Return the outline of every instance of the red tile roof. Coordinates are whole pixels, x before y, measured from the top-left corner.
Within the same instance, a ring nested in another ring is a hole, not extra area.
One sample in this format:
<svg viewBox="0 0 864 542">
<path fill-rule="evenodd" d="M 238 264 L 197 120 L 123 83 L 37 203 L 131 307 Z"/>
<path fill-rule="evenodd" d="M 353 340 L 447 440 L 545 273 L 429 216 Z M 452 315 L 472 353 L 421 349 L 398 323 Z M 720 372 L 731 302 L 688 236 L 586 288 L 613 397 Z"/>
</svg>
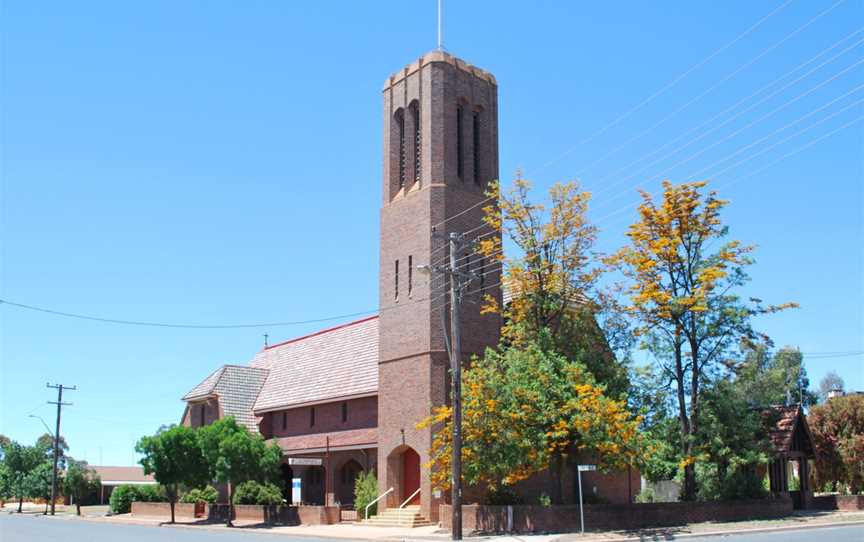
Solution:
<svg viewBox="0 0 864 542">
<path fill-rule="evenodd" d="M 768 437 L 775 451 L 779 453 L 787 453 L 793 450 L 793 445 L 796 429 L 800 418 L 802 423 L 801 426 L 809 444 L 810 438 L 809 431 L 804 416 L 802 407 L 799 405 L 794 406 L 778 406 L 770 408 L 763 413 L 764 420 L 771 424 L 768 429 Z"/>
<path fill-rule="evenodd" d="M 257 414 L 271 410 L 376 394 L 378 389 L 378 316 L 373 316 L 270 346 L 259 352 L 250 363 L 251 367 L 269 369 L 269 374 L 254 404 L 253 411 Z"/>
<path fill-rule="evenodd" d="M 327 440 L 329 436 L 329 449 L 337 449 L 347 447 L 357 447 L 362 446 L 375 447 L 377 443 L 377 428 L 363 428 L 336 432 L 301 435 L 272 439 L 267 442 L 276 442 L 285 453 L 293 451 L 307 453 L 311 451 L 322 451 L 326 449 L 328 444 Z"/>
</svg>

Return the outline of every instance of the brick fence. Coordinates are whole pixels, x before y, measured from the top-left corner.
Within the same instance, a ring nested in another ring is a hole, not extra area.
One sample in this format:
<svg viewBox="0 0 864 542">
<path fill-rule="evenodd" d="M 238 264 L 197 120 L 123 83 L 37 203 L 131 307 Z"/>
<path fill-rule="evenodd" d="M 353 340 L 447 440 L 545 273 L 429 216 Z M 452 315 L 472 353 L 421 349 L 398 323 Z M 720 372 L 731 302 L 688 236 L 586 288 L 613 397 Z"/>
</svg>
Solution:
<svg viewBox="0 0 864 542">
<path fill-rule="evenodd" d="M 288 506 L 234 505 L 234 520 L 253 521 L 259 523 L 289 525 L 311 525 L 332 524 L 340 522 L 340 507 L 310 506 Z M 132 516 L 162 517 L 170 519 L 170 507 L 168 503 L 132 502 Z M 225 504 L 204 505 L 203 517 L 210 521 L 219 522 L 227 521 L 229 505 Z M 194 519 L 194 504 L 182 503 L 177 503 L 175 509 L 175 517 L 179 519 Z"/>
<path fill-rule="evenodd" d="M 793 513 L 793 502 L 788 496 L 767 499 L 720 502 L 688 502 L 609 505 L 585 505 L 585 530 L 623 530 L 671 526 L 710 521 L 733 521 L 782 517 Z M 548 532 L 570 532 L 580 529 L 580 513 L 578 505 L 544 506 L 527 505 L 505 506 L 463 505 L 463 531 L 468 532 L 506 532 L 525 533 Z M 443 527 L 449 530 L 451 525 L 450 505 L 442 505 L 439 516 Z"/>
<path fill-rule="evenodd" d="M 131 511 L 132 515 L 138 516 L 159 517 L 164 517 L 170 519 L 170 504 L 162 502 L 136 502 L 132 502 Z M 191 503 L 175 503 L 175 518 L 194 519 L 195 516 L 194 511 L 195 505 Z M 204 512 L 204 517 L 207 517 L 207 505 L 205 505 Z"/>
<path fill-rule="evenodd" d="M 812 500 L 813 507 L 822 510 L 858 511 L 864 509 L 864 495 L 823 495 L 814 497 Z"/>
</svg>

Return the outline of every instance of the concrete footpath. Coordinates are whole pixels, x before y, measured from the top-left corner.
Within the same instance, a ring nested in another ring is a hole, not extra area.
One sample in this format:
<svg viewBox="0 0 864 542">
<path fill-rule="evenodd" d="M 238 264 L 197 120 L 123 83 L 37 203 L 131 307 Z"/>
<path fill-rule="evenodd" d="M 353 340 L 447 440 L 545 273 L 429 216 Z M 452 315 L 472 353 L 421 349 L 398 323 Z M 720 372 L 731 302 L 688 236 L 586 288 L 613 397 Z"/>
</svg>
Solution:
<svg viewBox="0 0 864 542">
<path fill-rule="evenodd" d="M 589 532 L 583 535 L 576 533 L 517 535 L 477 535 L 465 536 L 470 540 L 492 540 L 499 542 L 620 542 L 655 540 L 682 540 L 695 537 L 724 536 L 737 534 L 791 531 L 855 525 L 860 525 L 864 530 L 864 512 L 802 512 L 786 518 L 773 520 L 760 520 L 724 523 L 704 523 L 665 528 L 628 531 Z M 229 528 L 222 524 L 184 519 L 172 525 L 160 517 L 133 517 L 129 514 L 114 516 L 96 517 L 92 516 L 78 517 L 67 513 L 48 520 L 65 521 L 111 523 L 149 526 L 168 529 L 185 529 L 203 531 L 239 532 L 292 537 L 346 540 L 407 541 L 444 541 L 450 538 L 449 532 L 434 526 L 417 528 L 379 527 L 348 523 L 331 525 L 270 526 L 248 522 L 235 522 L 235 527 Z"/>
</svg>

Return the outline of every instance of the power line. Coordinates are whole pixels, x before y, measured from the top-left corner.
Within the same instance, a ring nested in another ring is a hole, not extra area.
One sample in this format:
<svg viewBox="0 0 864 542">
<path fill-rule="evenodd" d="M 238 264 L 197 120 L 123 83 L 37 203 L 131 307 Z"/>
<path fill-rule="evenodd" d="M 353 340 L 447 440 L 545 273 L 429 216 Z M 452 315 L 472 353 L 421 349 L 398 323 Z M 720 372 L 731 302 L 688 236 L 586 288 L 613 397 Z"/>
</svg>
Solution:
<svg viewBox="0 0 864 542">
<path fill-rule="evenodd" d="M 592 141 L 636 112 L 673 87 L 691 73 L 709 62 L 714 58 L 747 36 L 772 17 L 787 7 L 793 0 L 789 0 L 758 21 L 733 40 L 727 43 L 681 74 L 676 77 L 663 87 L 637 105 L 618 117 L 616 119 L 566 151 L 557 157 L 542 165 L 531 173 L 536 174 L 569 155 L 582 146 Z M 830 7 L 829 11 L 845 1 L 841 0 Z"/>
<path fill-rule="evenodd" d="M 609 178 L 613 178 L 631 169 L 634 166 L 670 147 L 674 147 L 672 151 L 647 163 L 631 175 L 630 180 L 653 165 L 678 153 L 747 112 L 807 77 L 838 58 L 847 52 L 864 43 L 864 38 L 853 44 L 799 77 L 777 89 L 761 99 L 695 138 L 687 139 L 691 135 L 707 126 L 744 103 L 821 57 L 852 37 L 864 31 L 863 27 L 821 52 L 814 57 L 730 106 L 701 124 L 618 170 L 594 180 L 595 184 Z M 625 177 L 617 182 L 613 182 L 594 192 L 595 197 L 605 193 L 628 178 Z M 688 140 L 682 147 L 675 145 L 684 138 Z"/>
<path fill-rule="evenodd" d="M 810 26 L 844 1 L 842 0 L 812 18 L 804 24 L 748 61 L 720 80 L 648 128 L 602 156 L 575 174 L 578 178 L 580 173 L 586 171 L 649 133 L 718 88 L 755 63 Z"/>
</svg>

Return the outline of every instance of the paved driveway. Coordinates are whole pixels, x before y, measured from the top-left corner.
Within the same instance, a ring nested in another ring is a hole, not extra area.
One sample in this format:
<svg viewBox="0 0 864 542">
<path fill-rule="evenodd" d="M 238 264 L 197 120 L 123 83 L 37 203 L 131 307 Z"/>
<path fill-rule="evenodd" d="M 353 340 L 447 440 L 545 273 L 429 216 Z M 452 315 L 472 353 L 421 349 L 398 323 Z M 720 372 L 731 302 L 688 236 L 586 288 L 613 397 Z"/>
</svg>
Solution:
<svg viewBox="0 0 864 542">
<path fill-rule="evenodd" d="M 264 542 L 283 540 L 287 542 L 323 542 L 320 538 L 302 537 L 280 534 L 271 534 L 239 531 L 225 532 L 206 530 L 107 523 L 58 518 L 48 518 L 41 516 L 0 514 L 0 542 L 138 542 L 157 541 L 202 542 L 206 541 L 219 542 L 253 541 Z"/>
</svg>

